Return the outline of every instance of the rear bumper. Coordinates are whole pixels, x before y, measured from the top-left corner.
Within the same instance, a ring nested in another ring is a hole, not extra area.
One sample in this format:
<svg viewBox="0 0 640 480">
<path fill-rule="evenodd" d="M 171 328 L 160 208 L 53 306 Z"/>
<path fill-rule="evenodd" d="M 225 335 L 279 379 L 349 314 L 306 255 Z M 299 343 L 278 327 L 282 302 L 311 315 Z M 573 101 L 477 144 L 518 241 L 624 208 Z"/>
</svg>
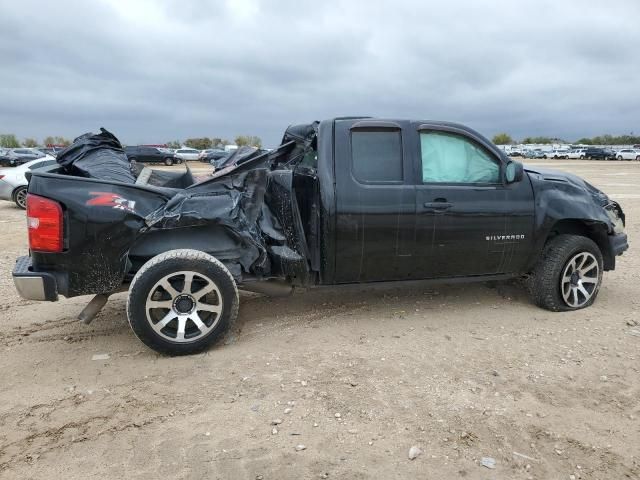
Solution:
<svg viewBox="0 0 640 480">
<path fill-rule="evenodd" d="M 611 250 L 614 256 L 619 256 L 629 248 L 627 234 L 625 233 L 619 233 L 621 234 L 609 235 L 608 237 Z"/>
<path fill-rule="evenodd" d="M 15 286 L 21 297 L 29 300 L 46 301 L 58 301 L 58 291 L 56 279 L 52 274 L 45 272 L 35 272 L 32 270 L 31 259 L 29 256 L 18 257 L 12 274 Z"/>
</svg>

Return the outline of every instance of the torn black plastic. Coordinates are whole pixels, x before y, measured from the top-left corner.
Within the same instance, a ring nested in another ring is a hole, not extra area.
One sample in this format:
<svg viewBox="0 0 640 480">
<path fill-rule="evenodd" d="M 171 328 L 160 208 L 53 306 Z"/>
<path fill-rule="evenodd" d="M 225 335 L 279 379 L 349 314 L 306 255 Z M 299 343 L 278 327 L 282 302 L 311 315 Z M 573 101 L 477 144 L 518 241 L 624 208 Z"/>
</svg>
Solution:
<svg viewBox="0 0 640 480">
<path fill-rule="evenodd" d="M 136 179 L 132 172 L 132 167 L 119 140 L 111 133 L 101 127 L 101 133 L 97 134 L 91 133 L 86 133 L 76 138 L 72 144 L 61 151 L 56 158 L 57 162 L 71 175 L 125 183 L 135 183 Z"/>
</svg>

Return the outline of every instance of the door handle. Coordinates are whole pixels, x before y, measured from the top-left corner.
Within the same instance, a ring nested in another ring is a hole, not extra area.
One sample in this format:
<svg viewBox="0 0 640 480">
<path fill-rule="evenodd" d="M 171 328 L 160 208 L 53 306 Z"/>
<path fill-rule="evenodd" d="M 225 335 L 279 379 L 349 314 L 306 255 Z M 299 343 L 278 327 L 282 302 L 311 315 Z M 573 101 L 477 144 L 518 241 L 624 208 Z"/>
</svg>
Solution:
<svg viewBox="0 0 640 480">
<path fill-rule="evenodd" d="M 454 204 L 444 201 L 437 201 L 435 202 L 428 202 L 424 203 L 424 207 L 428 209 L 439 211 L 444 211 L 450 209 L 453 205 Z"/>
</svg>

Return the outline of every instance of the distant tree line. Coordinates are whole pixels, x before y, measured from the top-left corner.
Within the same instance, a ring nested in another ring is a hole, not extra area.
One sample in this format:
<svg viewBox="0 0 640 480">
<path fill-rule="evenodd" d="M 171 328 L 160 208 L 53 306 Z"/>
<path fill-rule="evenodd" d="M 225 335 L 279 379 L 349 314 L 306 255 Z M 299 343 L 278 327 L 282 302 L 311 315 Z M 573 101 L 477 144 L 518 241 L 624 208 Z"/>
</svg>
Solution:
<svg viewBox="0 0 640 480">
<path fill-rule="evenodd" d="M 202 150 L 216 148 L 221 148 L 232 143 L 229 140 L 217 137 L 203 137 L 199 138 L 189 138 L 182 142 L 178 140 L 166 142 L 167 146 L 175 149 L 179 148 L 183 145 L 195 149 Z M 258 148 L 262 148 L 262 142 L 261 138 L 257 136 L 240 135 L 234 138 L 234 144 L 240 146 L 250 146 Z"/>
<path fill-rule="evenodd" d="M 44 146 L 49 145 L 62 145 L 67 146 L 71 144 L 70 140 L 60 136 L 48 136 L 43 139 L 42 143 L 39 143 L 35 138 L 25 138 L 21 143 L 14 134 L 0 134 L 0 147 L 9 148 L 17 148 L 21 147 L 32 148 L 36 147 L 40 145 Z"/>
<path fill-rule="evenodd" d="M 632 134 L 626 135 L 618 135 L 616 136 L 608 134 L 603 135 L 590 138 L 586 137 L 581 138 L 572 143 L 576 144 L 593 145 L 625 145 L 640 144 L 640 136 L 636 136 Z M 509 134 L 503 132 L 495 135 L 492 142 L 498 145 L 505 145 L 518 143 L 525 144 L 541 144 L 570 143 L 562 139 L 544 136 L 530 137 L 526 137 L 519 141 L 515 141 Z"/>
</svg>

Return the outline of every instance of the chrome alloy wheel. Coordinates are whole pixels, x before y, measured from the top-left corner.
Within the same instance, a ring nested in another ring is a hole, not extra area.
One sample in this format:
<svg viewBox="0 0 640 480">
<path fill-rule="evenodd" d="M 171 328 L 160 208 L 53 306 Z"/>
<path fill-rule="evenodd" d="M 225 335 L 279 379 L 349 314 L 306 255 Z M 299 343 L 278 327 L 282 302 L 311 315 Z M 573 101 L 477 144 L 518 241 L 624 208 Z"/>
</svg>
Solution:
<svg viewBox="0 0 640 480">
<path fill-rule="evenodd" d="M 156 333 L 168 341 L 178 343 L 186 343 L 199 340 L 211 333 L 221 318 L 223 306 L 222 296 L 217 286 L 211 279 L 204 275 L 193 271 L 180 271 L 168 275 L 159 280 L 150 291 L 145 306 L 147 320 Z"/>
<path fill-rule="evenodd" d="M 561 290 L 564 301 L 569 307 L 576 308 L 581 307 L 589 301 L 597 291 L 600 279 L 598 262 L 594 255 L 588 252 L 580 252 L 572 257 L 565 267 L 561 279 Z"/>
<path fill-rule="evenodd" d="M 15 196 L 15 201 L 21 209 L 26 209 L 27 192 L 27 188 L 22 188 L 17 191 L 17 192 Z"/>
</svg>

